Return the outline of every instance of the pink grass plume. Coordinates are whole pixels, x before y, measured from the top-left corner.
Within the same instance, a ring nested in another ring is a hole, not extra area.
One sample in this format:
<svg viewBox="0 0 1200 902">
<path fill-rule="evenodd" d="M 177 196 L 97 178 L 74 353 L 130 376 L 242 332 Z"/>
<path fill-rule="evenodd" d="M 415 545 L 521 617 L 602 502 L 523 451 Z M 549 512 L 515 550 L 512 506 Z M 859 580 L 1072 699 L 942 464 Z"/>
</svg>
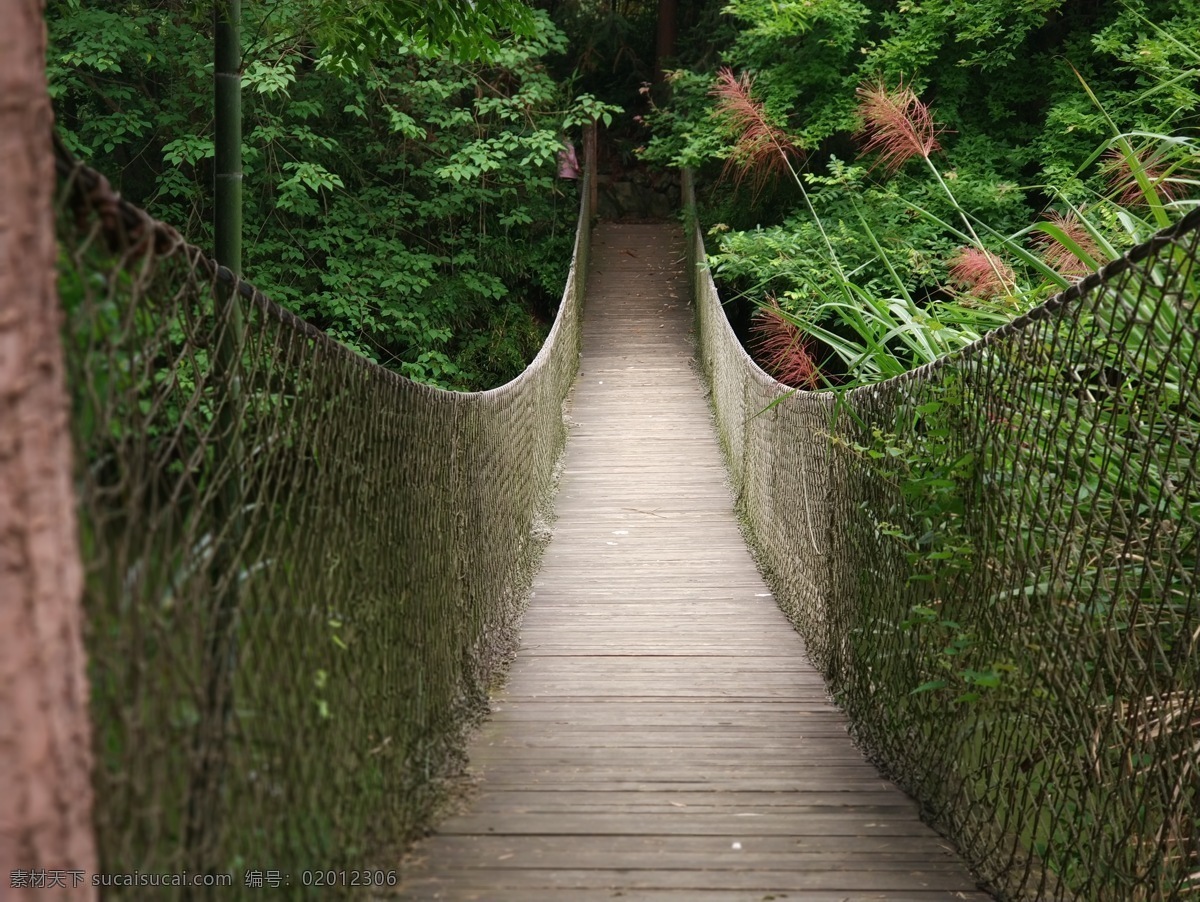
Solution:
<svg viewBox="0 0 1200 902">
<path fill-rule="evenodd" d="M 918 156 L 928 160 L 933 153 L 941 149 L 938 139 L 939 129 L 935 124 L 929 107 L 920 100 L 912 89 L 901 81 L 896 87 L 889 89 L 881 79 L 861 85 L 858 89 L 860 129 L 856 136 L 861 143 L 863 154 L 879 152 L 879 163 L 890 173 L 895 173 L 908 161 Z"/>
<path fill-rule="evenodd" d="M 1005 262 L 989 251 L 975 247 L 965 247 L 960 249 L 950 262 L 949 276 L 952 287 L 961 296 L 984 300 L 993 300 L 1009 295 L 1015 284 L 1015 273 Z"/>
<path fill-rule="evenodd" d="M 1092 267 L 1078 256 L 1070 249 L 1055 238 L 1047 234 L 1040 234 L 1034 239 L 1038 246 L 1043 260 L 1060 274 L 1070 278 L 1082 277 L 1092 271 Z M 1045 220 L 1058 228 L 1082 251 L 1094 261 L 1100 262 L 1104 259 L 1098 245 L 1082 223 L 1074 213 L 1063 214 L 1052 212 L 1046 215 Z"/>
<path fill-rule="evenodd" d="M 771 297 L 769 306 L 762 307 L 755 313 L 752 329 L 754 335 L 753 348 L 766 369 L 780 382 L 795 388 L 814 390 L 819 387 L 819 368 L 812 356 L 808 339 L 798 326 L 786 318 L 776 299 Z"/>
<path fill-rule="evenodd" d="M 789 157 L 801 158 L 802 154 L 791 137 L 779 126 L 770 121 L 761 102 L 752 98 L 753 79 L 747 72 L 737 77 L 727 66 L 719 70 L 716 84 L 710 93 L 717 101 L 715 113 L 718 119 L 725 123 L 736 135 L 734 147 L 726 162 L 723 177 L 733 173 L 738 183 L 749 172 L 758 190 L 770 177 L 789 173 L 791 169 Z"/>
</svg>

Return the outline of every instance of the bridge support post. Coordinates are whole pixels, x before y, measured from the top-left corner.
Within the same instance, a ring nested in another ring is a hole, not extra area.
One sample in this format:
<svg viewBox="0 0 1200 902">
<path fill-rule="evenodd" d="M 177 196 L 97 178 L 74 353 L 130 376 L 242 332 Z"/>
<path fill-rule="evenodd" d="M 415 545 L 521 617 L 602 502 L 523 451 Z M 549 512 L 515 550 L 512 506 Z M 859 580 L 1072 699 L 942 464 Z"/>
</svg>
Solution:
<svg viewBox="0 0 1200 902">
<path fill-rule="evenodd" d="M 598 156 L 598 122 L 594 120 L 584 128 L 584 162 L 585 172 L 591 176 L 588 180 L 589 188 L 588 205 L 593 214 L 597 208 L 598 196 L 598 181 L 596 169 Z"/>
</svg>

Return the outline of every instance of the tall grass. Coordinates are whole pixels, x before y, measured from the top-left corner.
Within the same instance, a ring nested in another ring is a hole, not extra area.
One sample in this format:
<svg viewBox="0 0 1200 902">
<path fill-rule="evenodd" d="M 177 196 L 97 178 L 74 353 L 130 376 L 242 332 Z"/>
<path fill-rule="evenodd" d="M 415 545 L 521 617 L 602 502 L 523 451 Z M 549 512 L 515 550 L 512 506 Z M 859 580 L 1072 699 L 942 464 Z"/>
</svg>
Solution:
<svg viewBox="0 0 1200 902">
<path fill-rule="evenodd" d="M 921 161 L 959 220 L 950 222 L 909 198 L 897 198 L 913 212 L 962 244 L 949 263 L 950 282 L 928 296 L 914 297 L 900 265 L 871 225 L 852 189 L 846 193 L 864 241 L 874 251 L 876 261 L 887 275 L 886 283 L 861 284 L 841 259 L 808 190 L 815 177 L 801 174 L 794 164 L 803 157 L 794 139 L 767 115 L 762 103 L 754 98 L 752 78 L 724 70 L 717 76 L 715 114 L 736 137 L 725 171 L 739 179 L 749 174 L 759 187 L 768 177 L 781 175 L 794 181 L 819 236 L 825 257 L 813 265 L 833 275 L 833 279 L 807 278 L 801 292 L 816 302 L 774 305 L 800 332 L 817 339 L 841 360 L 847 374 L 842 384 L 855 385 L 887 379 L 962 348 L 1120 255 L 1123 249 L 1144 240 L 1200 201 L 1189 198 L 1200 185 L 1191 175 L 1200 163 L 1200 146 L 1190 137 L 1138 131 L 1121 131 L 1081 76 L 1081 85 L 1113 132 L 1080 167 L 1080 174 L 1092 169 L 1105 185 L 1086 206 L 1073 203 L 1062 190 L 1046 186 L 1060 208 L 1047 210 L 1043 219 L 1012 235 L 999 232 L 962 205 L 934 160 L 942 131 L 932 112 L 909 85 L 874 81 L 859 87 L 859 135 L 865 155 L 876 157 L 876 166 L 894 174 L 913 160 Z"/>
</svg>

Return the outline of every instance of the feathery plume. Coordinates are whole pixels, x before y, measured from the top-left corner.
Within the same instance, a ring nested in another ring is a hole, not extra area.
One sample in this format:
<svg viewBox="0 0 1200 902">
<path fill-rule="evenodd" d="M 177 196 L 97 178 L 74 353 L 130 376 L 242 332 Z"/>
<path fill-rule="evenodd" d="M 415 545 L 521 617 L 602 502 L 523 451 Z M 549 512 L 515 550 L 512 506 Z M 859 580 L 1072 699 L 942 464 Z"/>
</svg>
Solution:
<svg viewBox="0 0 1200 902">
<path fill-rule="evenodd" d="M 892 174 L 917 155 L 928 159 L 934 152 L 942 149 L 936 137 L 941 131 L 935 124 L 928 106 L 921 101 L 913 90 L 901 81 L 895 89 L 889 89 L 880 78 L 874 82 L 866 82 L 856 90 L 860 100 L 858 110 L 861 126 L 856 136 L 862 144 L 862 154 L 880 152 L 879 163 Z"/>
<path fill-rule="evenodd" d="M 723 177 L 733 172 L 738 183 L 746 174 L 751 172 L 756 188 L 760 188 L 769 176 L 787 173 L 790 168 L 788 156 L 800 157 L 801 153 L 790 136 L 780 127 L 769 121 L 762 103 L 752 98 L 753 80 L 747 72 L 738 77 L 727 67 L 723 67 L 718 73 L 717 83 L 710 93 L 717 99 L 716 114 L 737 136 L 734 148 L 726 162 Z"/>
<path fill-rule="evenodd" d="M 776 298 L 770 297 L 768 306 L 761 307 L 755 314 L 752 329 L 754 337 L 753 348 L 766 369 L 780 382 L 793 387 L 814 390 L 819 387 L 819 369 L 811 354 L 808 340 L 799 328 L 784 316 Z"/>
<path fill-rule="evenodd" d="M 1010 294 L 1015 283 L 1015 275 L 1012 269 L 997 256 L 989 251 L 975 247 L 962 247 L 950 261 L 949 278 L 954 290 L 961 296 L 972 297 L 985 300 L 992 300 Z"/>
<path fill-rule="evenodd" d="M 1101 172 L 1106 176 L 1111 191 L 1115 193 L 1116 202 L 1122 206 L 1133 207 L 1146 205 L 1146 199 L 1134 173 L 1128 157 L 1120 148 L 1114 147 L 1105 152 Z M 1167 162 L 1161 154 L 1148 147 L 1134 152 L 1140 167 L 1153 188 L 1164 202 L 1170 202 L 1178 199 L 1180 193 L 1177 186 L 1166 179 Z"/>
<path fill-rule="evenodd" d="M 1062 275 L 1073 278 L 1081 277 L 1091 272 L 1092 267 L 1052 236 L 1042 233 L 1034 239 L 1039 246 L 1043 260 Z M 1051 212 L 1045 217 L 1046 221 L 1056 226 L 1094 261 L 1102 262 L 1102 256 L 1096 241 L 1073 212 L 1064 215 L 1056 212 Z"/>
</svg>

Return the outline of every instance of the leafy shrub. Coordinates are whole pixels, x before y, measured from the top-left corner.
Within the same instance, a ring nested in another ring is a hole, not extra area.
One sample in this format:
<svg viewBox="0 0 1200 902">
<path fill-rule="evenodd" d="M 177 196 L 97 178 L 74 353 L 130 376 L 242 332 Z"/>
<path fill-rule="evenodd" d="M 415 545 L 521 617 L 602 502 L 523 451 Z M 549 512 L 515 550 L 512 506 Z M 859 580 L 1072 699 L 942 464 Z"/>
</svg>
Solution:
<svg viewBox="0 0 1200 902">
<path fill-rule="evenodd" d="M 554 313 L 565 277 L 577 208 L 575 187 L 555 181 L 555 158 L 563 137 L 593 117 L 609 116 L 612 108 L 585 95 L 569 102 L 545 68 L 546 57 L 565 50 L 565 38 L 544 13 L 529 11 L 524 33 L 507 35 L 480 61 L 402 39 L 379 39 L 368 59 L 342 53 L 345 37 L 319 2 L 289 0 L 268 6 L 247 5 L 244 25 L 245 273 L 258 287 L 360 352 L 407 375 L 453 389 L 483 388 L 512 379 L 536 352 Z M 120 0 L 98 10 L 75 0 L 54 0 L 47 9 L 52 41 L 48 69 L 63 138 L 71 148 L 109 176 L 124 194 L 204 247 L 211 232 L 211 25 L 204 8 Z"/>
</svg>

